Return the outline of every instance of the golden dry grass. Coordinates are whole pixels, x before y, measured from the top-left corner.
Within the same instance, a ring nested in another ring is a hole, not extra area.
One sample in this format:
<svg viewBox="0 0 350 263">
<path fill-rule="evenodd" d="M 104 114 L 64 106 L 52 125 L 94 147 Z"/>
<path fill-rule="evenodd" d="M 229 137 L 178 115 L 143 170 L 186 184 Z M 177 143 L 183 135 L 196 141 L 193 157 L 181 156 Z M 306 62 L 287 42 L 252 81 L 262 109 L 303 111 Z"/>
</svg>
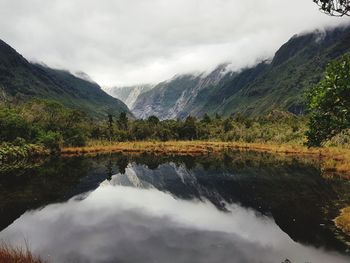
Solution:
<svg viewBox="0 0 350 263">
<path fill-rule="evenodd" d="M 350 235 L 350 207 L 348 207 L 341 210 L 341 214 L 335 219 L 335 223 L 338 228 L 339 228 L 345 233 Z"/>
<path fill-rule="evenodd" d="M 1 246 L 0 244 L 0 263 L 45 263 L 41 259 L 34 256 L 31 253 L 28 249 L 16 248 L 11 247 L 7 245 L 2 244 Z"/>
<path fill-rule="evenodd" d="M 298 145 L 249 143 L 233 142 L 199 141 L 169 141 L 165 142 L 149 141 L 142 141 L 138 142 L 91 142 L 87 147 L 75 147 L 63 148 L 61 152 L 64 155 L 76 155 L 97 153 L 110 152 L 141 153 L 151 153 L 173 155 L 204 155 L 210 153 L 220 152 L 224 150 L 232 149 L 265 152 L 282 155 L 289 155 L 304 158 L 311 158 L 320 160 L 323 175 L 328 177 L 339 176 L 350 179 L 350 150 L 341 148 L 309 148 Z"/>
</svg>

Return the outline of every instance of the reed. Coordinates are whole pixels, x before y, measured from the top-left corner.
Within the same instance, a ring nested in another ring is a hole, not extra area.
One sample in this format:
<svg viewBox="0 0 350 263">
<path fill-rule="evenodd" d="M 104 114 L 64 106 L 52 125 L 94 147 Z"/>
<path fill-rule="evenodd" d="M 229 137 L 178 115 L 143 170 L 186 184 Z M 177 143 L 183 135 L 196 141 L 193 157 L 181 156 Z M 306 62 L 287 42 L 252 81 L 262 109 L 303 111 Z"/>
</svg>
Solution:
<svg viewBox="0 0 350 263">
<path fill-rule="evenodd" d="M 338 228 L 339 228 L 345 233 L 350 235 L 350 207 L 348 207 L 341 210 L 341 214 L 335 219 L 335 223 Z"/>
<path fill-rule="evenodd" d="M 314 148 L 308 148 L 300 145 L 284 144 L 273 144 L 251 143 L 232 142 L 210 141 L 168 141 L 164 142 L 154 141 L 112 142 L 100 141 L 92 141 L 85 147 L 73 147 L 63 148 L 60 152 L 64 155 L 75 155 L 99 153 L 114 152 L 137 153 L 152 153 L 170 155 L 192 155 L 194 156 L 220 152 L 227 150 L 256 151 L 282 155 L 288 155 L 303 158 L 310 158 L 319 160 L 322 172 L 324 176 L 329 178 L 339 176 L 343 178 L 350 179 L 350 149 L 336 147 Z"/>
<path fill-rule="evenodd" d="M 3 263 L 45 263 L 39 257 L 35 257 L 29 250 L 27 247 L 26 249 L 20 248 L 15 248 L 1 243 L 0 248 L 0 262 Z"/>
</svg>

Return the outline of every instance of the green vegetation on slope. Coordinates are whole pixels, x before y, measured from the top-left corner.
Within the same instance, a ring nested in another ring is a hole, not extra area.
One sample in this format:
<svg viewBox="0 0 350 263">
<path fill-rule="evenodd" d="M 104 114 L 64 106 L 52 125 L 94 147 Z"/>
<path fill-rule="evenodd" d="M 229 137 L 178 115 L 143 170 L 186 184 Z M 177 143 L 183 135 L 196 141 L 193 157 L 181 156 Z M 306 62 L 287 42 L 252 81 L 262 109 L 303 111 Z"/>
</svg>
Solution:
<svg viewBox="0 0 350 263">
<path fill-rule="evenodd" d="M 185 120 L 169 120 L 161 121 L 153 115 L 146 120 L 130 120 L 124 112 L 117 115 L 109 115 L 103 120 L 93 120 L 81 112 L 67 108 L 55 101 L 35 99 L 26 103 L 12 104 L 0 104 L 0 142 L 5 143 L 11 143 L 15 146 L 20 146 L 26 144 L 40 144 L 57 153 L 61 147 L 76 146 L 84 146 L 90 140 L 126 141 L 157 140 L 163 141 L 172 140 L 212 140 L 258 142 L 272 142 L 279 143 L 286 142 L 303 144 L 306 125 L 306 119 L 281 112 L 273 112 L 266 117 L 261 117 L 252 119 L 239 116 L 235 118 L 222 118 L 218 116 L 212 120 L 208 115 L 200 121 L 193 117 L 189 117 Z"/>
<path fill-rule="evenodd" d="M 108 95 L 95 83 L 79 78 L 64 70 L 57 70 L 51 69 L 45 66 L 30 63 L 8 45 L 4 42 L 0 40 L 0 100 L 28 100 L 35 98 L 49 99 L 58 101 L 68 107 L 78 109 L 96 118 L 104 118 L 108 113 L 115 114 L 125 111 L 131 116 L 125 104 L 118 100 Z"/>
<path fill-rule="evenodd" d="M 206 105 L 203 106 L 204 111 L 207 107 L 213 111 L 226 116 L 239 112 L 251 116 L 257 116 L 275 109 L 283 109 L 298 114 L 305 112 L 306 106 L 304 95 L 305 90 L 319 82 L 325 70 L 326 65 L 331 61 L 350 51 L 350 28 L 337 28 L 339 29 L 330 30 L 323 34 L 320 32 L 299 36 L 295 36 L 279 49 L 274 58 L 270 64 L 263 63 L 254 68 L 245 70 L 221 86 L 217 86 L 213 91 L 209 92 L 209 97 Z M 220 101 L 214 98 L 226 98 Z"/>
<path fill-rule="evenodd" d="M 350 56 L 348 55 L 333 62 L 328 65 L 324 79 L 309 91 L 308 96 L 310 107 L 312 114 L 309 122 L 308 141 L 308 146 L 319 146 L 324 142 L 332 138 L 344 130 L 350 129 Z"/>
<path fill-rule="evenodd" d="M 328 63 L 350 52 L 350 27 L 339 28 L 330 29 L 325 32 L 316 32 L 294 36 L 277 51 L 272 61 L 265 61 L 253 67 L 244 69 L 239 72 L 227 72 L 222 65 L 209 74 L 180 76 L 158 85 L 151 90 L 139 96 L 133 110 L 137 117 L 145 118 L 154 115 L 162 119 L 171 118 L 185 118 L 190 115 L 200 118 L 206 113 L 213 117 L 216 113 L 226 117 L 240 113 L 246 116 L 253 117 L 264 115 L 274 110 L 288 111 L 295 114 L 304 114 L 307 110 L 304 92 L 321 80 Z"/>
<path fill-rule="evenodd" d="M 0 160 L 24 158 L 42 153 L 45 154 L 46 150 L 31 144 L 36 144 L 51 150 L 53 152 L 58 152 L 61 146 L 84 146 L 89 135 L 89 123 L 91 119 L 87 118 L 84 114 L 78 111 L 67 108 L 58 102 L 52 101 L 35 99 L 35 100 L 22 104 L 15 105 L 11 104 L 0 105 Z"/>
<path fill-rule="evenodd" d="M 154 140 L 166 141 L 171 140 L 210 140 L 231 141 L 268 143 L 266 142 L 282 143 L 303 144 L 305 138 L 304 134 L 306 130 L 306 119 L 287 113 L 275 111 L 265 117 L 249 118 L 238 116 L 235 118 L 222 118 L 218 116 L 212 119 L 208 117 L 200 120 L 190 116 L 184 120 L 167 120 L 161 121 L 153 115 L 146 120 L 141 120 L 129 121 L 125 128 L 120 128 L 120 117 L 118 118 L 109 125 L 101 124 L 99 129 L 100 135 L 94 138 L 103 139 L 107 139 L 113 141 L 131 141 Z"/>
</svg>

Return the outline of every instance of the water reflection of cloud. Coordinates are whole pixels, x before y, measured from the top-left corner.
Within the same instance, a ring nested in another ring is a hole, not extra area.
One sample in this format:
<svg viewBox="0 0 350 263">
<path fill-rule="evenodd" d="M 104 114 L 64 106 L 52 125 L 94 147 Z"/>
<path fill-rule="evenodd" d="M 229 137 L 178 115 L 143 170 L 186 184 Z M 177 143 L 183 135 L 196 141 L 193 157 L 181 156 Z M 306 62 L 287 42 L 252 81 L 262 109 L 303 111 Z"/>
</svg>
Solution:
<svg viewBox="0 0 350 263">
<path fill-rule="evenodd" d="M 29 212 L 25 214 L 0 234 L 0 238 L 9 241 L 13 244 L 21 243 L 25 238 L 34 251 L 55 262 L 187 262 L 195 263 L 200 262 L 280 262 L 287 257 L 295 262 L 349 262 L 346 258 L 339 255 L 330 253 L 317 249 L 303 246 L 294 242 L 276 226 L 272 219 L 256 214 L 253 210 L 248 210 L 236 205 L 228 206 L 230 213 L 219 211 L 215 206 L 208 202 L 178 200 L 169 194 L 153 189 L 140 189 L 136 188 L 103 184 L 83 200 L 73 199 L 65 203 L 50 205 L 40 210 Z"/>
</svg>

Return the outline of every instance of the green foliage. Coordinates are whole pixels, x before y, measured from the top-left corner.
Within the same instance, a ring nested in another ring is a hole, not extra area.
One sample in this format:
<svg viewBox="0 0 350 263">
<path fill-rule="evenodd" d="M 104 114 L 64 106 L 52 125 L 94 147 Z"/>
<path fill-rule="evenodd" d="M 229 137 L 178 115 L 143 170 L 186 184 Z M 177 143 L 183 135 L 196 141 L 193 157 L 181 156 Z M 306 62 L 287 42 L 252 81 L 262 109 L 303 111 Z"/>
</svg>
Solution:
<svg viewBox="0 0 350 263">
<path fill-rule="evenodd" d="M 278 111 L 274 111 L 265 117 L 251 118 L 243 117 L 238 114 L 236 118 L 215 118 L 207 122 L 208 118 L 203 117 L 200 121 L 190 115 L 184 120 L 168 120 L 160 121 L 155 125 L 155 119 L 128 121 L 128 130 L 120 130 L 115 124 L 113 127 L 112 141 L 158 140 L 162 141 L 173 140 L 209 140 L 232 141 L 248 142 L 271 143 L 282 143 L 303 144 L 305 138 L 306 126 L 306 117 L 298 117 L 292 114 Z M 92 138 L 102 140 L 109 137 L 102 135 L 107 133 L 108 127 L 100 124 L 101 126 L 93 128 L 99 131 L 99 135 Z M 93 125 L 99 125 L 97 122 Z"/>
<path fill-rule="evenodd" d="M 18 146 L 30 143 L 40 144 L 54 152 L 58 152 L 61 146 L 84 146 L 91 135 L 93 125 L 89 124 L 89 119 L 82 113 L 76 110 L 72 110 L 65 107 L 56 101 L 35 99 L 31 101 L 23 104 L 5 106 L 0 104 L 0 136 L 1 142 L 7 142 Z"/>
<path fill-rule="evenodd" d="M 51 150 L 53 152 L 59 152 L 61 139 L 61 135 L 59 133 L 51 131 L 47 131 L 49 132 L 44 132 L 38 136 L 40 137 L 37 138 L 37 142 L 43 145 L 47 148 Z"/>
<path fill-rule="evenodd" d="M 46 154 L 46 151 L 41 147 L 37 145 L 29 144 L 24 144 L 18 145 L 10 143 L 4 142 L 0 144 L 0 162 L 1 164 L 6 161 L 16 161 L 16 160 L 29 158 L 37 155 L 41 155 Z"/>
<path fill-rule="evenodd" d="M 191 116 L 188 116 L 182 126 L 179 133 L 180 137 L 187 140 L 191 140 L 198 139 L 198 135 L 196 122 L 196 118 Z"/>
<path fill-rule="evenodd" d="M 231 118 L 226 118 L 228 119 L 225 119 L 223 123 L 225 133 L 226 132 L 230 132 L 228 131 L 232 130 L 233 127 L 232 120 Z"/>
<path fill-rule="evenodd" d="M 41 145 L 53 153 L 59 152 L 60 148 L 66 146 L 84 146 L 90 140 L 130 141 L 143 140 L 156 140 L 160 141 L 175 140 L 213 140 L 251 142 L 302 143 L 305 131 L 304 119 L 293 115 L 276 111 L 265 117 L 251 119 L 237 114 L 236 118 L 231 117 L 227 118 L 217 116 L 216 118 L 211 119 L 208 115 L 199 120 L 189 115 L 185 120 L 160 120 L 153 115 L 146 120 L 129 120 L 126 114 L 122 113 L 116 116 L 106 115 L 104 121 L 96 121 L 88 118 L 78 111 L 69 109 L 57 102 L 45 100 L 34 100 L 27 103 L 10 107 L 0 105 L 0 123 L 1 127 L 0 134 L 7 156 L 12 149 L 15 157 L 25 157 L 29 151 L 25 147 L 30 144 Z"/>
<path fill-rule="evenodd" d="M 8 98 L 14 100 L 27 101 L 36 98 L 56 100 L 66 107 L 83 111 L 95 118 L 104 118 L 108 112 L 114 115 L 124 111 L 131 115 L 125 104 L 119 100 L 112 97 L 105 93 L 98 84 L 75 76 L 68 71 L 52 69 L 42 65 L 37 64 L 33 64 L 27 61 L 10 46 L 0 40 L 0 94 L 5 94 Z"/>
<path fill-rule="evenodd" d="M 109 136 L 110 141 L 113 133 L 113 118 L 112 114 L 108 114 L 108 121 L 107 121 Z"/>
<path fill-rule="evenodd" d="M 24 119 L 16 110 L 9 108 L 2 108 L 4 109 L 0 109 L 0 141 L 13 141 L 18 137 L 25 138 L 23 139 L 29 140 L 33 137 L 35 132 L 33 128 L 33 127 L 30 126 L 29 122 Z"/>
<path fill-rule="evenodd" d="M 119 115 L 119 117 L 117 121 L 119 129 L 122 130 L 126 131 L 128 128 L 128 118 L 126 112 L 121 112 Z"/>
<path fill-rule="evenodd" d="M 321 10 L 325 13 L 332 16 L 339 16 L 350 15 L 350 0 L 312 0 L 320 7 L 320 11 Z"/>
<path fill-rule="evenodd" d="M 211 123 L 211 119 L 209 115 L 206 113 L 205 113 L 202 119 L 202 122 L 208 124 L 210 124 Z"/>
<path fill-rule="evenodd" d="M 147 121 L 152 125 L 158 125 L 160 121 L 158 117 L 154 116 L 150 116 Z"/>
<path fill-rule="evenodd" d="M 347 55 L 329 64 L 326 71 L 324 79 L 321 80 L 319 84 L 312 88 L 307 95 L 311 112 L 311 117 L 309 123 L 309 131 L 307 132 L 308 142 L 308 146 L 319 146 L 326 141 L 330 139 L 345 129 L 350 128 L 350 56 Z"/>
<path fill-rule="evenodd" d="M 303 94 L 309 87 L 317 84 L 324 73 L 327 64 L 331 61 L 350 51 L 350 27 L 340 27 L 324 32 L 316 32 L 294 36 L 277 51 L 272 61 L 262 62 L 251 68 L 244 68 L 237 72 L 227 72 L 219 67 L 209 74 L 200 77 L 184 75 L 160 84 L 151 90 L 139 96 L 133 109 L 136 116 L 146 116 L 148 111 L 162 118 L 177 115 L 174 117 L 183 118 L 190 114 L 197 117 L 201 116 L 206 112 L 213 118 L 217 112 L 223 117 L 228 117 L 239 112 L 244 116 L 255 117 L 267 114 L 273 110 L 278 109 L 299 115 L 305 113 L 307 105 Z"/>
</svg>

